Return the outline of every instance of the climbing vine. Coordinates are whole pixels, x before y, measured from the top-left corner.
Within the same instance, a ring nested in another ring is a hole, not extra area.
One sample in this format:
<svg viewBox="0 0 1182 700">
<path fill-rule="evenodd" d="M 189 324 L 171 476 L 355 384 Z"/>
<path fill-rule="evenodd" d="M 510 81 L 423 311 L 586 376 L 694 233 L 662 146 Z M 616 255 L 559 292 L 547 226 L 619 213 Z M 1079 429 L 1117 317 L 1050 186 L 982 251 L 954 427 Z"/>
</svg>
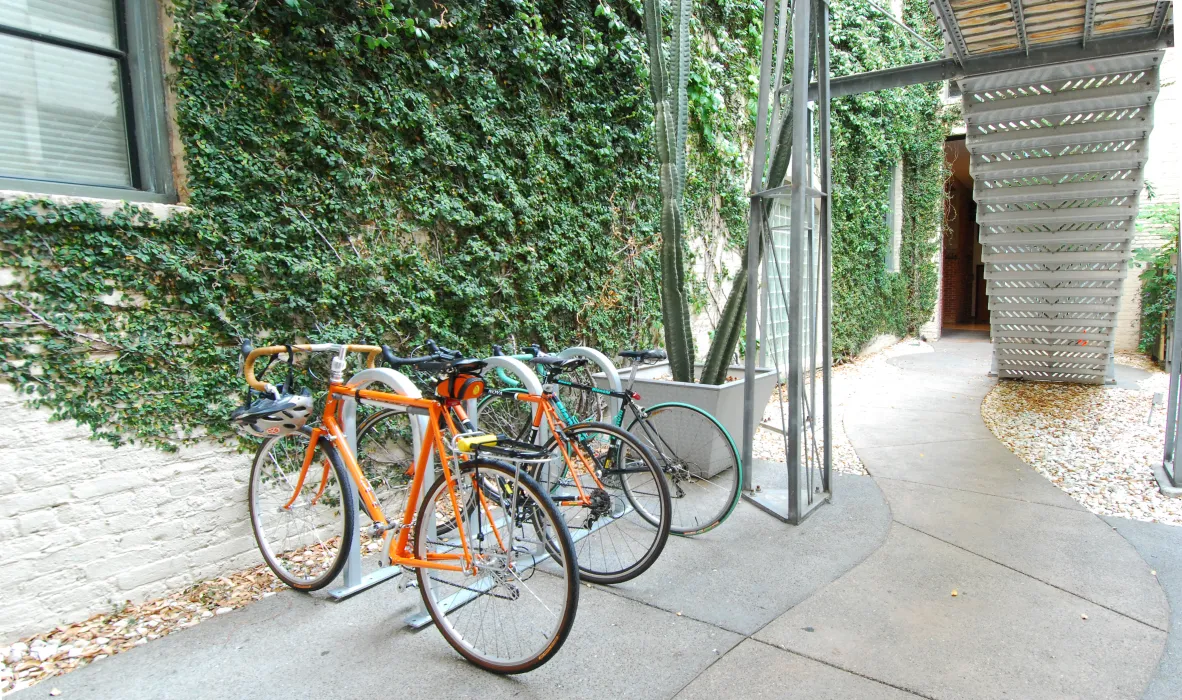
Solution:
<svg viewBox="0 0 1182 700">
<path fill-rule="evenodd" d="M 226 415 L 241 397 L 235 350 L 241 339 L 386 342 L 409 352 L 429 337 L 476 352 L 509 338 L 556 347 L 585 342 L 610 350 L 659 338 L 656 247 L 657 189 L 638 0 L 563 3 L 552 0 L 488 0 L 484 2 L 176 0 L 171 45 L 177 128 L 185 154 L 187 208 L 161 222 L 132 204 L 111 212 L 88 203 L 66 205 L 31 199 L 0 202 L 0 373 L 33 404 L 50 408 L 55 418 L 79 421 L 113 444 L 139 440 L 168 449 L 206 435 L 227 435 Z M 928 244 L 939 191 L 937 97 L 929 86 L 836 102 L 835 325 L 839 352 L 848 352 L 877 331 L 910 328 L 930 309 L 935 276 Z M 763 4 L 750 0 L 696 2 L 687 211 L 698 235 L 720 237 L 735 250 L 745 236 L 747 169 Z M 913 54 L 854 0 L 834 7 L 836 75 L 875 68 Z M 890 280 L 881 270 L 888 163 L 901 153 L 908 165 L 904 271 Z M 927 10 L 912 0 L 907 16 Z"/>
<path fill-rule="evenodd" d="M 1159 203 L 1142 205 L 1137 222 L 1138 234 L 1149 229 L 1164 236 L 1165 242 L 1161 247 L 1154 249 L 1141 249 L 1136 252 L 1136 258 L 1147 263 L 1140 275 L 1141 282 L 1140 351 L 1157 356 L 1165 323 L 1172 318 L 1175 311 L 1176 281 L 1175 268 L 1170 259 L 1177 254 L 1179 237 L 1179 203 Z"/>
</svg>

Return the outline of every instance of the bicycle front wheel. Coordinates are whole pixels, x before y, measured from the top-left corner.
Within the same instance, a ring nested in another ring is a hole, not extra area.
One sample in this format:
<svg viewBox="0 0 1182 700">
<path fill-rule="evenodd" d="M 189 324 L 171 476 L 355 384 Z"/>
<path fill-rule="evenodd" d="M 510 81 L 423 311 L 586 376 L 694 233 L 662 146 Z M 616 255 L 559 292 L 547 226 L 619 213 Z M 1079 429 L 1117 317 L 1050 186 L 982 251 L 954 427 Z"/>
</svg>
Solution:
<svg viewBox="0 0 1182 700">
<path fill-rule="evenodd" d="M 694 406 L 677 403 L 657 404 L 644 411 L 641 418 L 634 419 L 628 430 L 654 452 L 669 483 L 672 506 L 672 533 L 680 535 L 697 535 L 713 529 L 731 514 L 741 498 L 742 466 L 738 451 L 728 432 L 712 415 Z"/>
<path fill-rule="evenodd" d="M 310 436 L 307 428 L 298 433 L 270 438 L 259 447 L 252 466 L 248 498 L 252 529 L 265 561 L 279 579 L 292 588 L 303 591 L 314 591 L 327 586 L 342 570 L 352 542 L 355 508 L 351 490 L 345 487 L 347 476 L 338 452 L 326 438 L 319 438 L 310 464 L 301 483 L 301 473 Z"/>
<path fill-rule="evenodd" d="M 610 424 L 589 422 L 565 428 L 563 443 L 551 438 L 546 448 L 550 453 L 550 461 L 537 469 L 537 479 L 547 490 L 571 532 L 582 578 L 592 582 L 606 584 L 620 583 L 639 576 L 656 561 L 668 538 L 671 520 L 670 493 L 656 459 L 644 445 L 620 428 Z"/>
<path fill-rule="evenodd" d="M 455 476 L 455 493 L 449 490 L 442 474 L 426 492 L 418 515 L 415 534 L 416 558 L 447 568 L 419 568 L 417 573 L 422 599 L 436 625 L 450 645 L 471 662 L 487 670 L 505 674 L 522 673 L 543 665 L 562 647 L 574 623 L 579 594 L 579 576 L 570 536 L 551 500 L 529 475 L 502 462 L 479 458 L 466 461 Z M 476 503 L 459 522 L 460 527 L 438 528 L 439 521 L 453 521 L 456 503 Z M 464 568 L 461 557 L 468 552 L 473 566 Z M 546 572 L 538 571 L 545 562 Z"/>
</svg>

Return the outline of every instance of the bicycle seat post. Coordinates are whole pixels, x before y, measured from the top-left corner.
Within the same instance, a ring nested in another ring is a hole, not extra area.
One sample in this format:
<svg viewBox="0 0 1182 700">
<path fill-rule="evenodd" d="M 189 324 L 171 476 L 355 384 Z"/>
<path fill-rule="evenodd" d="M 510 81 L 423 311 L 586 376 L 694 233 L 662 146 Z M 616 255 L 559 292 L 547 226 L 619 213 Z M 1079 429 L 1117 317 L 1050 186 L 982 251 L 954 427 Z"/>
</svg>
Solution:
<svg viewBox="0 0 1182 700">
<path fill-rule="evenodd" d="M 640 358 L 632 358 L 631 369 L 629 376 L 629 383 L 626 390 L 628 393 L 632 393 L 634 383 L 636 379 L 640 365 L 642 364 Z"/>
</svg>

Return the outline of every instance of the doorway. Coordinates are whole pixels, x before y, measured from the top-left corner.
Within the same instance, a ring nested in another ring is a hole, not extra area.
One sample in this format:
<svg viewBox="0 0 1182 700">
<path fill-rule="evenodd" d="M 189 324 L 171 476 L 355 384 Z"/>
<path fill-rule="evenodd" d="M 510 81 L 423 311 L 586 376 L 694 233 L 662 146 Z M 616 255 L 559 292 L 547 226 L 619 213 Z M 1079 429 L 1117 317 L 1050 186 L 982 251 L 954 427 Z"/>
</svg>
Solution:
<svg viewBox="0 0 1182 700">
<path fill-rule="evenodd" d="M 970 172 L 970 159 L 964 136 L 951 136 L 945 143 L 945 156 L 950 175 L 945 186 L 945 220 L 943 245 L 942 316 L 941 321 L 942 333 L 949 331 L 989 331 L 989 319 L 987 286 L 978 233 L 976 204 L 973 197 L 973 179 Z"/>
</svg>

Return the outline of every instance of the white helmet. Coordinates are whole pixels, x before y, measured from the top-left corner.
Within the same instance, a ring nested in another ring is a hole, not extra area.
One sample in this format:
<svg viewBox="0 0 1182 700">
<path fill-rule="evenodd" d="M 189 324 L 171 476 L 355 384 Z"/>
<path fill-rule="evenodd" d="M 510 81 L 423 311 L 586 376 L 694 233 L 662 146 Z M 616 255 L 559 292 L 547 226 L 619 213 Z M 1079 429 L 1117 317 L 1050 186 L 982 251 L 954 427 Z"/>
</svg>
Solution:
<svg viewBox="0 0 1182 700">
<path fill-rule="evenodd" d="M 232 412 L 230 419 L 241 433 L 249 437 L 268 438 L 291 434 L 299 431 L 306 423 L 312 412 L 314 400 L 306 389 L 302 394 L 277 394 L 274 398 L 262 397 Z"/>
</svg>

